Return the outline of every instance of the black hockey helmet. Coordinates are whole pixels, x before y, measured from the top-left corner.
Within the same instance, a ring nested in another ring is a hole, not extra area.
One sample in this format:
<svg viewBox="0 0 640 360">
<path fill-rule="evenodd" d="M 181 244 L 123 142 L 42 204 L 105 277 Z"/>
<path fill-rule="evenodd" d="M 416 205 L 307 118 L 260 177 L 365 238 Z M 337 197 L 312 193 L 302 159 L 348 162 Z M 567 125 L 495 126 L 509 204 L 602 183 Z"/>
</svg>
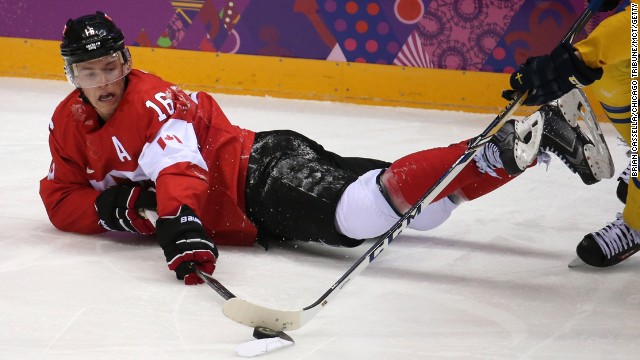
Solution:
<svg viewBox="0 0 640 360">
<path fill-rule="evenodd" d="M 64 27 L 62 42 L 60 46 L 61 54 L 65 61 L 66 65 L 92 60 L 120 51 L 124 50 L 124 36 L 122 32 L 111 19 L 103 12 L 97 11 L 95 14 L 82 16 L 76 19 L 69 19 Z"/>
<path fill-rule="evenodd" d="M 123 34 L 110 17 L 98 10 L 95 14 L 87 15 L 74 19 L 68 19 L 64 29 L 60 51 L 65 63 L 65 73 L 70 83 L 79 88 L 86 88 L 103 85 L 119 79 L 127 75 L 131 68 L 131 57 L 129 51 L 125 47 Z M 119 71 L 111 72 L 104 76 L 96 76 L 95 71 L 87 74 L 78 73 L 77 64 L 108 57 L 114 61 L 119 61 L 123 66 Z"/>
</svg>

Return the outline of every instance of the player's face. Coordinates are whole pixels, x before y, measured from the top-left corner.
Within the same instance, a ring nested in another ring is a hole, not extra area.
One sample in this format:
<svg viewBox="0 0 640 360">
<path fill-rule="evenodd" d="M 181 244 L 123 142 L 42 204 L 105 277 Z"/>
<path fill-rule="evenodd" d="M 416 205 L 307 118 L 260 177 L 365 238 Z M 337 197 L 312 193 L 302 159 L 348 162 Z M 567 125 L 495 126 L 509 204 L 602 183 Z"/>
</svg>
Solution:
<svg viewBox="0 0 640 360">
<path fill-rule="evenodd" d="M 104 120 L 108 120 L 115 111 L 123 95 L 125 87 L 125 79 L 124 77 L 126 65 L 121 62 L 118 57 L 108 56 L 103 58 L 98 59 L 87 62 L 76 64 L 77 75 L 76 79 L 85 96 L 96 109 L 100 115 Z"/>
</svg>

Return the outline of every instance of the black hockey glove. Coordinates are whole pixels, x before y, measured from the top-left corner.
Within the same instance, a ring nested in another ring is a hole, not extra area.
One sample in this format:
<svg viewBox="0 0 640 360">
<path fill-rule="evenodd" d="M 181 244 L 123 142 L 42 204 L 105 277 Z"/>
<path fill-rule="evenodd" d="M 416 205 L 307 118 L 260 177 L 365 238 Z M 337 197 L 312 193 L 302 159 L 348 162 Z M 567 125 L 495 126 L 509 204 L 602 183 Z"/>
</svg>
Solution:
<svg viewBox="0 0 640 360">
<path fill-rule="evenodd" d="M 207 235 L 200 220 L 189 206 L 183 205 L 180 209 L 179 214 L 174 217 L 163 217 L 158 219 L 156 223 L 159 243 L 164 252 L 169 269 L 176 272 L 177 279 L 184 280 L 185 285 L 193 285 L 205 282 L 194 272 L 194 266 L 206 273 L 212 274 L 215 269 L 215 265 L 218 255 L 218 251 L 215 245 Z"/>
<path fill-rule="evenodd" d="M 98 213 L 100 220 L 100 225 L 109 230 L 134 232 L 144 234 L 154 234 L 155 228 L 149 220 L 139 214 L 139 210 L 144 209 L 155 210 L 157 206 L 155 191 L 152 189 L 144 189 L 139 186 L 129 185 L 117 185 L 104 190 L 97 198 L 95 202 L 95 207 Z"/>
<path fill-rule="evenodd" d="M 608 12 L 613 10 L 617 8 L 621 1 L 622 0 L 605 0 L 598 11 L 603 12 Z M 588 3 L 591 3 L 591 0 L 588 0 Z"/>
<path fill-rule="evenodd" d="M 548 55 L 529 58 L 516 72 L 511 75 L 510 84 L 513 90 L 507 90 L 503 92 L 503 97 L 508 100 L 512 99 L 515 92 L 530 91 L 523 105 L 541 105 L 558 98 L 577 87 L 581 88 L 590 84 L 602 77 L 602 68 L 591 69 L 575 54 L 575 49 L 569 44 L 561 44 Z"/>
</svg>

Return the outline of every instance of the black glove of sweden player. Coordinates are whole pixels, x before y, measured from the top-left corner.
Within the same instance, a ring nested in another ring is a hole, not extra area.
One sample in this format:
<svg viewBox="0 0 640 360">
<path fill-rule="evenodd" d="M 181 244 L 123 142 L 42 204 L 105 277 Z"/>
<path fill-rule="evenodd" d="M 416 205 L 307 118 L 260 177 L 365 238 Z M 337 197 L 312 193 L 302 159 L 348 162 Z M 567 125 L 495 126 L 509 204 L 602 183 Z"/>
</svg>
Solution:
<svg viewBox="0 0 640 360">
<path fill-rule="evenodd" d="M 176 272 L 177 279 L 184 279 L 185 285 L 193 285 L 205 282 L 194 272 L 194 266 L 206 273 L 212 274 L 215 269 L 215 265 L 218 255 L 218 251 L 215 245 L 209 238 L 200 220 L 189 206 L 183 205 L 180 209 L 179 214 L 174 217 L 163 217 L 158 219 L 156 223 L 159 243 L 164 252 L 169 269 Z"/>
<path fill-rule="evenodd" d="M 575 88 L 589 85 L 602 77 L 602 68 L 591 69 L 575 54 L 575 49 L 569 44 L 561 44 L 548 55 L 529 58 L 518 70 L 511 75 L 510 84 L 513 90 L 507 90 L 503 92 L 503 97 L 508 100 L 512 99 L 515 92 L 530 91 L 523 105 L 541 105 L 558 98 Z"/>
<path fill-rule="evenodd" d="M 139 186 L 129 185 L 117 185 L 104 190 L 97 198 L 95 202 L 95 207 L 98 213 L 100 220 L 100 225 L 109 230 L 134 232 L 144 234 L 151 234 L 155 232 L 155 228 L 150 221 L 139 214 L 139 209 L 144 209 L 155 210 L 157 206 L 155 192 L 151 189 L 144 189 Z"/>
</svg>

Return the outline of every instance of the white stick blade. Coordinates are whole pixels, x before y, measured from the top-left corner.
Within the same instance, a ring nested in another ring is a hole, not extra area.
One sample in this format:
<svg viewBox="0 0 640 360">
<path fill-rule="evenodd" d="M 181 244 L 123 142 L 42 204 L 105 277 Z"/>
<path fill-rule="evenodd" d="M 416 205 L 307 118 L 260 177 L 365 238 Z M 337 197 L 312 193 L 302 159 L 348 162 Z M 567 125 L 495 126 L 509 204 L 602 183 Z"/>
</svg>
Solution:
<svg viewBox="0 0 640 360">
<path fill-rule="evenodd" d="M 258 326 L 263 326 L 277 331 L 296 330 L 302 326 L 302 316 L 303 310 L 280 310 L 272 309 L 251 303 L 245 300 L 237 298 L 231 298 L 224 303 L 222 311 L 224 315 L 230 319 L 241 324 L 254 328 Z"/>
</svg>

